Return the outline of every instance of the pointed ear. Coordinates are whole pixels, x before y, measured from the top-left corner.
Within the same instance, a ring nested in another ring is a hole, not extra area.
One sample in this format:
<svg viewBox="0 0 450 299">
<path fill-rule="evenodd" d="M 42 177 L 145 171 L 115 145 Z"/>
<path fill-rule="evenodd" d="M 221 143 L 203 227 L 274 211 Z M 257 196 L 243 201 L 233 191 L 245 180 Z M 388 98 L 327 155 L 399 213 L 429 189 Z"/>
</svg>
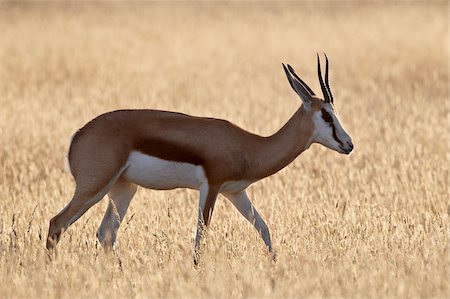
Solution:
<svg viewBox="0 0 450 299">
<path fill-rule="evenodd" d="M 283 68 L 285 72 L 287 78 L 291 86 L 294 90 L 300 97 L 306 109 L 309 110 L 311 103 L 311 95 L 309 91 L 309 87 L 305 87 L 302 80 L 296 75 L 293 69 L 290 65 L 288 65 L 289 69 L 282 63 Z M 290 69 L 293 73 L 292 75 L 290 71 Z"/>
</svg>

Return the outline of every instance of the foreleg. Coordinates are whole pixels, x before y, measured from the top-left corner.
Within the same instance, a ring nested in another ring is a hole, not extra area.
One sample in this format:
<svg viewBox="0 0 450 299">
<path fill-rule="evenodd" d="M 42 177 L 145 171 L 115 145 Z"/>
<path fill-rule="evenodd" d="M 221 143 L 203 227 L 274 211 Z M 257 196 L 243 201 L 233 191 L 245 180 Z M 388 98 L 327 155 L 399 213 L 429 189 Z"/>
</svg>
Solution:
<svg viewBox="0 0 450 299">
<path fill-rule="evenodd" d="M 224 194 L 231 202 L 244 217 L 253 225 L 260 235 L 268 249 L 269 252 L 272 253 L 272 246 L 269 229 L 266 224 L 253 205 L 250 200 L 245 190 L 237 193 L 228 193 Z"/>
</svg>

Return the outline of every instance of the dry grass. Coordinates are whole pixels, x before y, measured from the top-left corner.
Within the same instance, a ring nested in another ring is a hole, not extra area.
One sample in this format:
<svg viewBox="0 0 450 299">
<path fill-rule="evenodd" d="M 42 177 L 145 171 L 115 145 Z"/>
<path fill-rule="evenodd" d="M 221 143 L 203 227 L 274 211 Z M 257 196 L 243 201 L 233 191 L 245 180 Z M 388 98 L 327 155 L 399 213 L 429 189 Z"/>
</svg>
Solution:
<svg viewBox="0 0 450 299">
<path fill-rule="evenodd" d="M 0 4 L 0 297 L 45 298 L 76 297 L 106 298 L 149 297 L 219 297 L 223 298 L 296 297 L 449 297 L 448 201 L 449 172 L 448 3 L 344 4 L 325 2 L 320 4 L 307 3 L 165 4 L 124 3 L 106 4 Z M 160 192 L 140 189 L 120 230 L 116 251 L 106 255 L 96 242 L 95 233 L 105 209 L 106 200 L 94 207 L 63 236 L 56 259 L 49 261 L 44 246 L 49 219 L 65 205 L 71 196 L 73 181 L 64 169 L 64 156 L 69 138 L 75 130 L 100 113 L 120 108 L 157 108 L 228 119 L 249 130 L 264 135 L 274 133 L 300 104 L 283 75 L 280 62 L 290 62 L 317 91 L 315 52 L 326 51 L 331 60 L 331 81 L 341 119 L 353 138 L 357 150 L 349 158 L 315 145 L 280 173 L 251 186 L 248 193 L 270 227 L 279 261 L 272 263 L 255 231 L 222 197 L 218 200 L 201 267 L 195 271 L 191 256 L 196 217 L 197 193 L 183 190 Z"/>
</svg>

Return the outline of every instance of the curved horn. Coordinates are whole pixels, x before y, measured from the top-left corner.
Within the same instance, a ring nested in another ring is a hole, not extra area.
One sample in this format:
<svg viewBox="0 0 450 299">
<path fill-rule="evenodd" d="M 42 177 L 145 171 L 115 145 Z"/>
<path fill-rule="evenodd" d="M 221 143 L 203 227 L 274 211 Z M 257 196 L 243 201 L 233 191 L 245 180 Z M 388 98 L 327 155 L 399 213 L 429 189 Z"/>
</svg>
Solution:
<svg viewBox="0 0 450 299">
<path fill-rule="evenodd" d="M 305 87 L 310 94 L 311 95 L 315 95 L 315 94 L 309 86 L 301 79 L 299 77 L 296 73 L 294 69 L 288 63 L 287 66 L 292 75 Z"/>
<path fill-rule="evenodd" d="M 334 100 L 333 97 L 331 90 L 329 85 L 328 74 L 329 65 L 327 56 L 324 52 L 324 54 L 326 58 L 326 62 L 325 79 L 325 84 L 327 89 L 330 96 L 330 100 L 332 104 Z"/>
<path fill-rule="evenodd" d="M 322 74 L 321 75 L 321 70 L 319 54 L 317 52 L 318 69 L 318 73 L 319 81 L 321 86 L 322 92 L 323 93 L 325 102 L 331 102 L 331 99 L 327 89 L 323 81 Z"/>
</svg>

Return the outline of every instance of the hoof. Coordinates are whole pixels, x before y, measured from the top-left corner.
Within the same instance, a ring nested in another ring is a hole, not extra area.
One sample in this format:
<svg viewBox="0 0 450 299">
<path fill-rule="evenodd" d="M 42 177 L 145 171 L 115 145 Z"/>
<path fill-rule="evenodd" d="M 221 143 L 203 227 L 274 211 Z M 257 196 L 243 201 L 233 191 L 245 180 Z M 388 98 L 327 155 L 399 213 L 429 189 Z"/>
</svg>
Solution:
<svg viewBox="0 0 450 299">
<path fill-rule="evenodd" d="M 198 268 L 197 267 L 199 266 L 200 262 L 200 253 L 196 250 L 195 249 L 193 255 L 193 259 L 194 267 Z"/>
</svg>

